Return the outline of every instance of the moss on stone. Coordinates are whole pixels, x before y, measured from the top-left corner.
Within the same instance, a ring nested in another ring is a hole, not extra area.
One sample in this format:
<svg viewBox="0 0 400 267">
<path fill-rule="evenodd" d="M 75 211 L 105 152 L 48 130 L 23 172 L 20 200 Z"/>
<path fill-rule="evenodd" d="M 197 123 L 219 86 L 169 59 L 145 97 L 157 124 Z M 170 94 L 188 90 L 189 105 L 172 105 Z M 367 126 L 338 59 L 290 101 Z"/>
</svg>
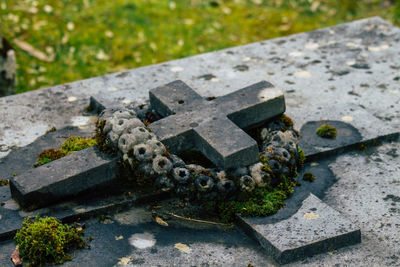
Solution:
<svg viewBox="0 0 400 267">
<path fill-rule="evenodd" d="M 224 222 L 233 222 L 235 214 L 241 214 L 242 216 L 253 217 L 262 217 L 274 214 L 285 205 L 283 201 L 288 197 L 286 192 L 278 189 L 266 188 L 257 188 L 250 193 L 243 193 L 239 194 L 239 198 L 237 200 L 227 201 L 214 201 L 206 202 L 203 206 L 206 210 L 206 211 L 216 215 Z"/>
<path fill-rule="evenodd" d="M 72 258 L 68 253 L 71 249 L 83 248 L 85 244 L 83 237 L 83 229 L 75 226 L 70 226 L 66 224 L 63 224 L 54 217 L 48 217 L 42 218 L 36 217 L 35 219 L 28 217 L 23 221 L 21 229 L 16 234 L 14 239 L 19 247 L 20 256 L 31 265 L 38 266 L 46 264 L 60 264 Z"/>
<path fill-rule="evenodd" d="M 64 157 L 66 154 L 65 152 L 59 149 L 46 149 L 39 154 L 37 159 L 34 165 L 34 167 L 37 167 L 48 163 L 54 160 Z"/>
<path fill-rule="evenodd" d="M 93 146 L 97 143 L 95 139 L 82 137 L 78 136 L 73 136 L 66 139 L 62 144 L 60 149 L 47 149 L 43 151 L 39 154 L 37 159 L 34 164 L 34 168 L 48 163 L 52 161 L 56 160 L 80 150 Z"/>
<path fill-rule="evenodd" d="M 284 123 L 286 127 L 293 127 L 294 125 L 294 123 L 292 119 L 286 115 L 284 114 L 282 114 L 280 118 L 280 121 Z"/>
<path fill-rule="evenodd" d="M 303 175 L 303 179 L 304 181 L 313 182 L 315 179 L 315 175 L 313 173 L 309 172 L 305 172 Z"/>
<path fill-rule="evenodd" d="M 302 168 L 305 162 L 306 158 L 304 151 L 302 149 L 298 148 L 299 158 L 298 165 L 299 169 Z"/>
<path fill-rule="evenodd" d="M 107 139 L 105 134 L 103 130 L 106 123 L 106 120 L 97 120 L 96 125 L 95 132 L 96 132 L 95 136 L 95 140 L 97 144 L 97 147 L 101 152 L 114 155 L 117 153 L 117 150 L 114 148 L 109 144 L 109 140 Z"/>
<path fill-rule="evenodd" d="M 324 138 L 335 139 L 337 134 L 337 130 L 336 128 L 332 126 L 327 124 L 323 124 L 316 130 L 316 134 Z"/>
<path fill-rule="evenodd" d="M 95 145 L 97 143 L 95 139 L 91 138 L 87 138 L 79 136 L 73 136 L 66 139 L 61 146 L 61 150 L 67 154 L 67 155 L 77 151 L 79 151 Z"/>
<path fill-rule="evenodd" d="M 276 187 L 272 187 L 268 186 L 263 188 L 257 188 L 250 192 L 241 192 L 235 200 L 228 201 L 221 199 L 214 201 L 209 201 L 202 204 L 202 207 L 205 212 L 215 215 L 224 222 L 233 222 L 235 214 L 241 214 L 242 216 L 253 217 L 261 217 L 274 214 L 281 208 L 285 206 L 284 200 L 288 198 L 293 192 L 295 184 L 296 185 L 292 178 L 281 175 L 279 178 L 279 185 Z"/>
<path fill-rule="evenodd" d="M 46 131 L 45 134 L 52 133 L 50 132 L 55 132 L 57 130 L 55 126 L 53 126 L 53 127 Z"/>
</svg>

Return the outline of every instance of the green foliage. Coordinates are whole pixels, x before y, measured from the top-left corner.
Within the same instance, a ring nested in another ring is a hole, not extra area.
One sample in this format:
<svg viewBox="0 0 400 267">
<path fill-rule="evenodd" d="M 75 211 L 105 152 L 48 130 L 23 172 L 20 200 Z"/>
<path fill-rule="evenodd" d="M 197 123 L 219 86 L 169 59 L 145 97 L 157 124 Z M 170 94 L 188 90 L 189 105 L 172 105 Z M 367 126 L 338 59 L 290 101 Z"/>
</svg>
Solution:
<svg viewBox="0 0 400 267">
<path fill-rule="evenodd" d="M 97 143 L 95 139 L 82 137 L 78 136 L 73 136 L 66 139 L 61 146 L 61 149 L 47 149 L 43 151 L 39 154 L 37 159 L 33 167 L 37 167 L 58 159 L 77 151 L 93 146 Z"/>
<path fill-rule="evenodd" d="M 230 201 L 219 200 L 206 202 L 202 204 L 202 208 L 207 212 L 215 215 L 225 222 L 230 222 L 234 219 L 234 215 L 238 213 L 244 216 L 259 217 L 275 214 L 279 209 L 285 206 L 284 202 L 293 192 L 295 184 L 292 178 L 288 178 L 281 174 L 279 185 L 275 188 L 268 186 L 264 188 L 257 188 L 250 192 L 244 192 L 240 193 L 237 199 Z"/>
<path fill-rule="evenodd" d="M 96 145 L 96 140 L 91 138 L 87 138 L 78 136 L 73 136 L 66 139 L 61 146 L 61 150 L 65 152 L 67 155 L 77 151 L 79 151 L 92 146 Z"/>
<path fill-rule="evenodd" d="M 59 149 L 49 149 L 42 151 L 38 156 L 38 157 L 34 165 L 34 167 L 37 167 L 48 163 L 54 160 L 64 157 L 66 154 L 65 152 Z"/>
<path fill-rule="evenodd" d="M 332 126 L 327 124 L 323 124 L 317 129 L 316 134 L 324 138 L 335 139 L 337 134 L 337 130 L 336 128 Z"/>
<path fill-rule="evenodd" d="M 400 23 L 400 1 L 310 0 L 265 0 L 261 1 L 245 0 L 204 1 L 196 0 L 189 1 L 179 0 L 171 1 L 149 0 L 52 0 L 42 1 L 20 0 L 2 0 L 0 7 L 0 20 L 2 24 L 2 34 L 16 47 L 17 59 L 19 65 L 17 79 L 18 92 L 22 92 L 101 75 L 108 73 L 166 61 L 215 50 L 329 26 L 361 18 L 378 15 L 395 23 Z M 27 43 L 45 55 L 45 60 L 38 58 L 37 54 L 22 49 L 17 40 Z"/>
<path fill-rule="evenodd" d="M 23 221 L 21 229 L 16 234 L 14 239 L 19 247 L 20 255 L 23 259 L 28 261 L 31 265 L 37 265 L 41 266 L 45 264 L 60 264 L 72 258 L 68 253 L 69 250 L 74 249 L 83 248 L 85 244 L 83 237 L 83 231 L 75 226 L 68 226 L 70 225 L 60 223 L 55 217 L 48 217 L 42 218 L 36 217 L 35 219 L 28 217 Z"/>
<path fill-rule="evenodd" d="M 306 181 L 313 182 L 315 179 L 315 175 L 313 173 L 309 172 L 305 172 L 303 175 L 303 180 Z"/>
<path fill-rule="evenodd" d="M 302 149 L 298 148 L 299 156 L 299 161 L 298 166 L 301 167 L 304 165 L 306 158 L 304 151 Z"/>
</svg>

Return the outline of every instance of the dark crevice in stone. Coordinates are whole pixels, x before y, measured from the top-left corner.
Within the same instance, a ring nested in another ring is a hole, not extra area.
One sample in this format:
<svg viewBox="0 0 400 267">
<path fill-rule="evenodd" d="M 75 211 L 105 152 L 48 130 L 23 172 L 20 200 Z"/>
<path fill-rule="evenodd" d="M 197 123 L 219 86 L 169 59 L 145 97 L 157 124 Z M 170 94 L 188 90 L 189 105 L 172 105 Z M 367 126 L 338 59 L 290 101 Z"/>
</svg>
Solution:
<svg viewBox="0 0 400 267">
<path fill-rule="evenodd" d="M 246 65 L 238 65 L 234 67 L 235 70 L 240 71 L 242 72 L 250 70 L 248 69 L 250 68 Z"/>
<path fill-rule="evenodd" d="M 207 81 L 212 79 L 215 78 L 216 78 L 216 76 L 212 74 L 204 74 L 206 75 L 202 75 L 197 77 L 198 79 L 202 79 L 207 80 Z"/>
</svg>

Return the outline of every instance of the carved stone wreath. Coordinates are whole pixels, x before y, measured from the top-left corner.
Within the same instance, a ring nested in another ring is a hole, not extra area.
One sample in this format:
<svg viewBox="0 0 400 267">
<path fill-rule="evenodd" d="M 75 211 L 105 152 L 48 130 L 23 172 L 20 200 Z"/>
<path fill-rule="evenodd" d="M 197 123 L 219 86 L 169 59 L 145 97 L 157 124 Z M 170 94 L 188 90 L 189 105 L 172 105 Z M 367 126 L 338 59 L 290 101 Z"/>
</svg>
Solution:
<svg viewBox="0 0 400 267">
<path fill-rule="evenodd" d="M 232 200 L 241 192 L 251 192 L 257 188 L 274 187 L 283 182 L 282 177 L 289 178 L 292 182 L 302 164 L 302 158 L 301 151 L 298 147 L 298 133 L 293 127 L 293 122 L 285 115 L 278 117 L 264 125 L 256 131 L 256 138 L 259 144 L 260 161 L 250 166 L 226 170 L 215 168 L 206 168 L 197 164 L 186 164 L 179 156 L 168 153 L 167 149 L 146 126 L 149 113 L 155 119 L 159 118 L 152 110 L 150 105 L 132 108 L 104 109 L 99 116 L 98 132 L 103 138 L 103 144 L 107 149 L 118 152 L 125 166 L 129 166 L 132 171 L 132 178 L 139 179 L 149 182 L 161 190 L 175 193 L 178 198 L 196 200 L 201 202 L 217 200 Z"/>
</svg>

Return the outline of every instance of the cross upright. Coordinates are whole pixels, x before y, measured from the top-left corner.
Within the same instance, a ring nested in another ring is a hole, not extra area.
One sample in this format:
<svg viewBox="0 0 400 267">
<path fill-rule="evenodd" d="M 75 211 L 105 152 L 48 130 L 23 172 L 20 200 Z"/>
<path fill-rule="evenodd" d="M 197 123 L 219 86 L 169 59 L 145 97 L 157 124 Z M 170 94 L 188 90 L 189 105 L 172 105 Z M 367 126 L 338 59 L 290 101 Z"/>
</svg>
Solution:
<svg viewBox="0 0 400 267">
<path fill-rule="evenodd" d="M 242 130 L 254 127 L 277 115 L 284 113 L 285 109 L 285 102 L 283 93 L 268 82 L 262 81 L 224 96 L 218 97 L 210 101 L 203 98 L 183 82 L 178 80 L 150 90 L 150 102 L 153 108 L 164 118 L 153 123 L 149 127 L 168 148 L 171 153 L 177 153 L 192 148 L 197 148 L 210 160 L 217 166 L 224 169 L 247 166 L 258 161 L 259 150 L 256 141 Z"/>
</svg>

